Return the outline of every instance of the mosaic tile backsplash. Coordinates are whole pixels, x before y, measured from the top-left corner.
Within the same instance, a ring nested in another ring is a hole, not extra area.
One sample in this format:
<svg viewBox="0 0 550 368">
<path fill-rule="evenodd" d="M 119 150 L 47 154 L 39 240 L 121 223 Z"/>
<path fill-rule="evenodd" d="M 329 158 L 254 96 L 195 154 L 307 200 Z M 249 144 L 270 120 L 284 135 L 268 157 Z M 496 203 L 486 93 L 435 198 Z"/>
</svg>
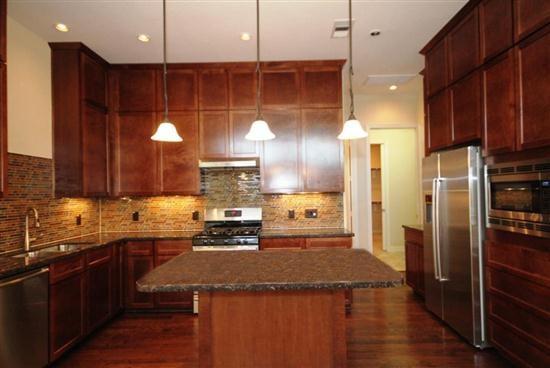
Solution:
<svg viewBox="0 0 550 368">
<path fill-rule="evenodd" d="M 0 200 L 0 252 L 22 249 L 24 233 L 24 220 L 25 210 L 32 206 L 38 209 L 42 225 L 39 229 L 31 228 L 31 236 L 38 238 L 33 244 L 37 245 L 57 240 L 100 231 L 199 230 L 203 228 L 203 212 L 205 208 L 220 207 L 263 207 L 263 227 L 271 228 L 343 227 L 344 212 L 343 205 L 343 197 L 341 193 L 325 193 L 282 195 L 264 195 L 260 193 L 260 170 L 255 168 L 239 169 L 207 169 L 202 171 L 203 196 L 180 196 L 113 199 L 53 199 L 52 174 L 52 160 L 9 153 L 9 194 Z M 318 219 L 305 219 L 305 209 L 318 208 Z M 295 210 L 295 219 L 288 219 L 288 210 Z M 76 225 L 76 215 L 82 215 L 82 225 Z M 198 211 L 200 216 L 199 220 L 193 220 L 192 215 L 194 211 Z M 135 212 L 139 212 L 139 221 L 133 221 L 132 216 Z"/>
</svg>

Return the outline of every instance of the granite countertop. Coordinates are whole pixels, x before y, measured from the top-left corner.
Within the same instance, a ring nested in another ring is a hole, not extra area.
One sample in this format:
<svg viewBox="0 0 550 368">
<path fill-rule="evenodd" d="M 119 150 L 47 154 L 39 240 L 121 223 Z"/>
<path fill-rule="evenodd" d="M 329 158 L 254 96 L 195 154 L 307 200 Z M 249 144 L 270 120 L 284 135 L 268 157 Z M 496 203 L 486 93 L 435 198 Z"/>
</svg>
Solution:
<svg viewBox="0 0 550 368">
<path fill-rule="evenodd" d="M 365 250 L 353 249 L 325 249 L 323 250 L 286 251 L 271 252 L 239 251 L 188 252 L 180 255 L 153 270 L 137 282 L 138 290 L 144 292 L 211 291 L 253 291 L 276 290 L 358 288 L 382 288 L 402 285 L 402 278 L 400 274 Z"/>
<path fill-rule="evenodd" d="M 276 229 L 262 229 L 260 234 L 260 238 L 274 238 L 297 237 L 353 237 L 354 233 L 347 230 L 343 228 L 313 228 L 291 229 L 278 228 Z"/>
<path fill-rule="evenodd" d="M 422 231 L 424 230 L 424 226 L 420 224 L 415 224 L 411 225 L 402 225 L 402 227 L 407 228 L 413 229 L 415 230 Z"/>
<path fill-rule="evenodd" d="M 143 232 L 106 232 L 89 235 L 52 243 L 45 245 L 31 248 L 34 251 L 62 244 L 78 244 L 78 248 L 74 250 L 65 252 L 54 252 L 45 254 L 35 258 L 13 258 L 16 253 L 0 256 L 0 278 L 8 277 L 20 273 L 38 268 L 43 267 L 67 257 L 75 255 L 84 251 L 109 245 L 115 242 L 133 240 L 189 240 L 200 231 L 165 231 Z"/>
</svg>

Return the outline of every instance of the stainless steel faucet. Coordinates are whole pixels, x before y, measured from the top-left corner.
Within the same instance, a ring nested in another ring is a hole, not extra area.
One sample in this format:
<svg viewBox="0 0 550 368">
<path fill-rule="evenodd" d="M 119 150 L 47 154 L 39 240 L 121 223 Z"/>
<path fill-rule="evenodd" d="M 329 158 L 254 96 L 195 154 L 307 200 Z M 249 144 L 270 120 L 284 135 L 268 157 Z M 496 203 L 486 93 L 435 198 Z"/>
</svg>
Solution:
<svg viewBox="0 0 550 368">
<path fill-rule="evenodd" d="M 32 210 L 34 217 L 35 223 L 35 227 L 38 228 L 40 227 L 39 215 L 37 209 L 33 207 L 29 208 L 28 208 L 25 214 L 25 237 L 24 242 L 25 240 L 24 248 L 25 252 L 29 252 L 30 250 L 30 242 L 36 240 L 36 238 L 30 238 L 29 231 L 29 214 Z"/>
</svg>

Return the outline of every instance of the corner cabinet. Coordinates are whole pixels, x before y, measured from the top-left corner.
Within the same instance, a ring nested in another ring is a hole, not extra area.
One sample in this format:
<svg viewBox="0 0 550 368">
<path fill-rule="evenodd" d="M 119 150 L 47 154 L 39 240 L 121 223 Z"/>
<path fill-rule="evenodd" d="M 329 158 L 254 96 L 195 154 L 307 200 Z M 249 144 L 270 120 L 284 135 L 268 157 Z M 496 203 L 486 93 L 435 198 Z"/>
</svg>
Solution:
<svg viewBox="0 0 550 368">
<path fill-rule="evenodd" d="M 55 196 L 60 197 L 95 197 L 109 195 L 108 174 L 108 141 L 107 76 L 108 63 L 81 43 L 50 43 L 52 54 L 52 81 L 54 154 L 55 170 Z"/>
</svg>

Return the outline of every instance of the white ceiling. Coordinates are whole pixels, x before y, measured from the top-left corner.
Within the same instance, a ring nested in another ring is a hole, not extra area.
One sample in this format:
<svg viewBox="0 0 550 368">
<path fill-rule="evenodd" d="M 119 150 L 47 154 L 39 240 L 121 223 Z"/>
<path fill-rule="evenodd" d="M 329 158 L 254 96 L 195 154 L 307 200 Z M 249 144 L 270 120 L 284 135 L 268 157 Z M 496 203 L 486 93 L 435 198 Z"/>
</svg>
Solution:
<svg viewBox="0 0 550 368">
<path fill-rule="evenodd" d="M 8 15 L 48 41 L 81 41 L 112 63 L 154 63 L 162 61 L 162 2 L 158 0 L 8 0 Z M 467 1 L 463 0 L 353 0 L 355 85 L 359 90 L 368 91 L 369 87 L 364 84 L 369 74 L 417 74 L 423 67 L 423 58 L 417 53 L 429 40 Z M 255 0 L 232 1 L 220 0 L 168 0 L 167 8 L 168 46 L 168 61 L 175 62 L 249 61 L 255 59 L 255 38 L 247 42 L 238 39 L 241 32 L 255 33 Z M 347 0 L 261 0 L 261 24 L 262 60 L 347 59 L 347 39 L 330 39 L 334 19 L 347 19 Z M 52 27 L 58 21 L 70 26 L 70 33 L 60 33 Z M 140 32 L 151 35 L 151 42 L 144 44 L 135 38 Z M 369 36 L 370 29 L 381 29 L 382 34 L 375 38 Z"/>
</svg>

